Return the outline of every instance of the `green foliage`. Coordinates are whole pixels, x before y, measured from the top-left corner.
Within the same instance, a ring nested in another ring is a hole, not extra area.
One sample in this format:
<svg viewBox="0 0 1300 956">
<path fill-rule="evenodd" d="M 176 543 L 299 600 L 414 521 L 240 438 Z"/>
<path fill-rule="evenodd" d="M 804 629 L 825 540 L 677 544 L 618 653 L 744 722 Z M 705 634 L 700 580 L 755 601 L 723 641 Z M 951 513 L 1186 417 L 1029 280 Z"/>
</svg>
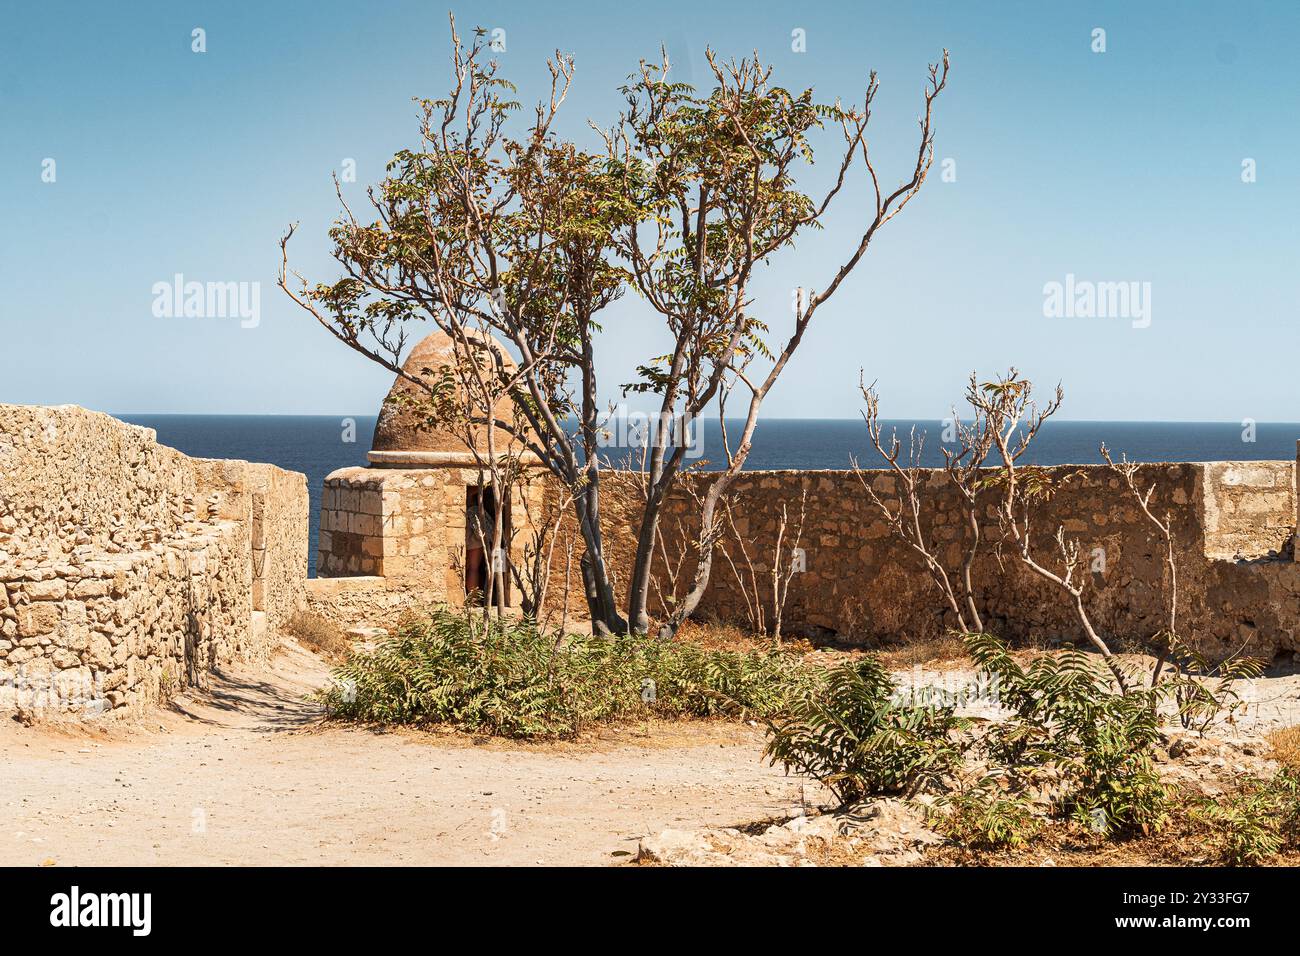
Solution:
<svg viewBox="0 0 1300 956">
<path fill-rule="evenodd" d="M 1203 800 L 1192 809 L 1193 816 L 1210 826 L 1213 849 L 1221 861 L 1233 865 L 1257 865 L 1266 862 L 1284 849 L 1300 849 L 1300 775 L 1284 769 L 1269 780 L 1255 779 L 1246 783 L 1236 792 L 1221 798 Z"/>
<path fill-rule="evenodd" d="M 995 681 L 1003 704 L 1014 712 L 1009 720 L 993 724 L 984 743 L 991 758 L 1013 773 L 1050 764 L 1059 770 L 1067 784 L 1060 803 L 1078 822 L 1105 833 L 1150 832 L 1165 824 L 1170 794 L 1153 766 L 1151 752 L 1158 738 L 1157 706 L 1161 690 L 1118 691 L 1113 674 L 1090 656 L 1075 650 L 1037 658 L 1024 669 L 1012 658 L 1005 644 L 988 634 L 972 634 L 965 641 L 978 666 Z"/>
<path fill-rule="evenodd" d="M 405 621 L 396 634 L 369 653 L 355 655 L 334 671 L 335 684 L 323 694 L 330 716 L 383 723 L 434 724 L 509 737 L 566 739 L 592 724 L 657 716 L 704 717 L 725 714 L 768 716 L 784 706 L 790 694 L 816 679 L 816 674 L 791 655 L 775 649 L 743 653 L 710 651 L 689 644 L 645 639 L 569 636 L 558 642 L 527 621 L 484 621 L 439 609 L 428 618 Z"/>
<path fill-rule="evenodd" d="M 899 705 L 892 700 L 896 687 L 877 659 L 868 656 L 856 662 L 844 664 L 827 671 L 824 682 L 805 687 L 782 716 L 770 722 L 765 757 L 824 783 L 845 805 L 877 793 L 912 793 L 953 769 L 962 758 L 953 733 L 965 725 L 949 707 L 922 707 Z"/>
<path fill-rule="evenodd" d="M 822 208 L 798 187 L 796 171 L 814 163 L 813 137 L 824 128 L 853 129 L 861 114 L 836 104 L 817 104 L 812 89 L 793 91 L 771 82 L 771 68 L 753 59 L 724 64 L 708 55 L 718 83 L 709 91 L 669 80 L 667 64 L 643 63 L 622 89 L 627 104 L 616 133 L 627 148 L 614 157 L 626 196 L 648 236 L 643 242 L 627 229 L 614 241 L 622 258 L 632 264 L 638 290 L 666 317 L 678 342 L 686 331 L 689 365 L 744 363 L 755 355 L 771 358 L 765 323 L 751 311 L 745 288 L 755 265 L 796 242 L 806 229 L 818 229 Z M 623 386 L 626 392 L 672 394 L 684 385 L 670 355 L 638 365 L 637 379 Z"/>
<path fill-rule="evenodd" d="M 990 776 L 983 779 L 974 787 L 945 794 L 938 799 L 928 815 L 932 826 L 940 833 L 967 849 L 984 850 L 1021 847 L 1041 830 L 1042 820 L 1034 814 L 1030 804 L 1021 796 L 1001 790 L 996 777 Z"/>
<path fill-rule="evenodd" d="M 1230 717 L 1245 704 L 1235 689 L 1237 681 L 1257 678 L 1263 673 L 1264 661 L 1235 655 L 1214 663 L 1203 654 L 1193 649 L 1173 635 L 1165 634 L 1159 636 L 1163 640 L 1168 658 L 1173 667 L 1161 683 L 1163 689 L 1173 697 L 1181 724 L 1184 728 L 1204 734 L 1218 719 Z"/>
</svg>

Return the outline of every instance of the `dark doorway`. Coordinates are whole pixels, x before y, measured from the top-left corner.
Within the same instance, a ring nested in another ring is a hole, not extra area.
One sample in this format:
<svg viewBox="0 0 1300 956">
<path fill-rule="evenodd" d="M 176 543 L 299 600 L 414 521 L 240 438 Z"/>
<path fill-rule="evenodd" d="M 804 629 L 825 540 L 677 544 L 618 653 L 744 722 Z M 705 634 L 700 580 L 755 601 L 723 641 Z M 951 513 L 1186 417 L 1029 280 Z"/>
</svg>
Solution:
<svg viewBox="0 0 1300 956">
<path fill-rule="evenodd" d="M 467 596 L 477 594 L 481 600 L 487 588 L 489 555 L 496 518 L 496 499 L 491 487 L 466 487 L 465 588 Z M 510 606 L 509 545 L 511 534 L 509 502 L 507 498 L 502 516 L 501 556 L 496 583 L 496 592 L 491 597 L 491 602 Z"/>
</svg>

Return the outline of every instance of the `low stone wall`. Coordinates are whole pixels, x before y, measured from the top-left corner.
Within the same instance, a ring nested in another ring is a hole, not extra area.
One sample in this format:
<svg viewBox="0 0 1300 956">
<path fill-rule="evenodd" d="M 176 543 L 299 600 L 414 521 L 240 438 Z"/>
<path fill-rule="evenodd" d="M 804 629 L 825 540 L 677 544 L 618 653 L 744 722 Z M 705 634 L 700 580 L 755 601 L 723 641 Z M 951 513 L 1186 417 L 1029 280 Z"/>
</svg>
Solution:
<svg viewBox="0 0 1300 956">
<path fill-rule="evenodd" d="M 735 532 L 724 536 L 698 617 L 747 624 L 756 589 L 770 622 L 772 607 L 771 572 L 782 505 L 788 516 L 784 542 L 787 555 L 794 542 L 803 495 L 807 494 L 800 541 L 805 569 L 791 578 L 784 616 L 785 633 L 830 636 L 848 643 L 906 642 L 936 637 L 955 624 L 916 554 L 895 537 L 854 473 L 839 470 L 744 473 L 735 483 Z M 1296 526 L 1295 466 L 1288 462 L 1144 464 L 1139 479 L 1144 489 L 1156 485 L 1153 510 L 1172 519 L 1178 560 L 1180 623 L 1184 634 L 1211 653 L 1225 653 L 1246 643 L 1260 657 L 1300 649 L 1300 571 L 1291 542 Z M 1060 489 L 1035 515 L 1036 554 L 1055 567 L 1057 527 L 1081 545 L 1089 609 L 1096 624 L 1119 644 L 1142 644 L 1165 625 L 1169 583 L 1163 561 L 1164 543 L 1115 474 L 1103 466 L 1062 466 L 1050 469 Z M 992 500 L 984 505 L 984 553 L 976 568 L 979 604 L 987 627 L 1005 636 L 1047 642 L 1082 639 L 1082 633 L 1058 591 L 1018 565 L 1007 551 L 999 562 L 995 546 L 1000 537 Z M 705 472 L 684 478 L 685 487 L 670 498 L 663 517 L 664 547 L 655 560 L 651 610 L 661 613 L 685 592 L 694 572 L 693 542 L 698 533 L 698 505 L 686 487 L 698 494 L 715 477 Z M 640 498 L 628 477 L 608 472 L 602 481 L 606 554 L 620 597 L 629 582 Z M 950 570 L 960 565 L 963 512 L 942 471 L 926 476 L 922 492 L 925 529 Z M 896 504 L 895 478 L 886 471 L 865 473 L 880 496 Z M 569 613 L 582 613 L 582 594 L 573 594 Z M 685 550 L 689 557 L 671 570 L 664 554 L 674 561 Z"/>
<path fill-rule="evenodd" d="M 735 535 L 728 535 L 716 560 L 699 616 L 744 623 L 753 592 L 748 563 L 757 575 L 759 596 L 771 615 L 771 571 L 782 504 L 788 513 L 785 548 L 793 547 L 802 495 L 807 494 L 801 539 L 805 569 L 791 578 L 785 614 L 785 632 L 831 635 L 848 642 L 897 642 L 932 638 L 955 624 L 916 555 L 895 537 L 853 472 L 749 472 L 736 480 Z M 1138 479 L 1144 489 L 1154 484 L 1153 511 L 1171 516 L 1176 543 L 1181 631 L 1207 651 L 1220 654 L 1244 645 L 1263 658 L 1300 649 L 1300 573 L 1291 542 L 1296 529 L 1296 469 L 1291 462 L 1144 464 Z M 1142 643 L 1164 626 L 1169 584 L 1163 561 L 1164 543 L 1115 474 L 1104 466 L 1062 466 L 1049 469 L 1060 489 L 1034 516 L 1035 552 L 1048 565 L 1059 568 L 1054 534 L 1059 526 L 1081 546 L 1089 612 L 1101 631 L 1122 643 Z M 994 547 L 1000 536 L 991 499 L 984 507 L 984 555 L 975 568 L 979 601 L 987 627 L 1005 636 L 1045 641 L 1080 640 L 1083 635 L 1059 591 L 1017 564 L 1008 550 L 999 562 Z M 960 566 L 963 511 L 943 472 L 935 469 L 924 481 L 923 498 L 926 531 L 949 570 Z M 663 521 L 668 555 L 675 555 L 698 534 L 698 505 L 683 491 L 669 500 Z M 635 541 L 630 523 L 612 514 L 606 520 L 607 555 L 623 589 L 628 580 Z M 882 470 L 864 475 L 882 498 L 897 504 L 895 476 Z M 655 578 L 665 595 L 673 593 L 663 560 L 656 562 Z M 689 559 L 677 573 L 677 595 L 683 594 L 694 570 Z M 687 478 L 698 490 L 714 479 L 705 472 Z M 610 475 L 610 498 L 618 499 L 619 476 Z"/>
<path fill-rule="evenodd" d="M 394 632 L 403 615 L 412 610 L 429 609 L 446 602 L 445 592 L 422 588 L 415 584 L 404 585 L 379 576 L 357 576 L 353 577 L 317 577 L 307 582 L 307 610 L 330 621 L 346 632 L 359 627 L 381 628 Z"/>
<path fill-rule="evenodd" d="M 830 636 L 847 643 L 902 642 L 933 638 L 955 625 L 917 556 L 894 536 L 855 474 L 843 471 L 746 472 L 736 481 L 735 534 L 724 537 L 698 617 L 745 623 L 756 593 L 771 620 L 771 571 L 782 505 L 788 517 L 784 546 L 793 548 L 803 496 L 803 570 L 791 579 L 784 617 L 785 633 Z M 1172 521 L 1178 559 L 1180 627 L 1185 636 L 1210 653 L 1226 653 L 1244 645 L 1260 657 L 1300 649 L 1300 565 L 1295 562 L 1296 468 L 1290 461 L 1145 464 L 1138 475 L 1142 488 L 1155 487 L 1152 509 Z M 391 626 L 405 608 L 464 599 L 457 551 L 464 539 L 464 489 L 477 475 L 452 469 L 358 469 L 338 471 L 326 481 L 320 567 L 346 584 L 313 584 L 312 609 L 344 626 Z M 1169 588 L 1163 541 L 1114 472 L 1103 466 L 1061 466 L 1050 469 L 1059 490 L 1035 514 L 1036 554 L 1057 567 L 1056 528 L 1081 545 L 1089 611 L 1096 625 L 1119 645 L 1139 646 L 1165 626 Z M 994 548 L 1001 535 L 992 500 L 983 505 L 985 549 L 976 569 L 979 605 L 987 627 L 1005 636 L 1049 643 L 1084 637 L 1060 592 Z M 698 533 L 698 494 L 715 475 L 688 475 L 666 506 L 662 523 L 665 539 L 655 561 L 652 609 L 661 614 L 684 593 L 694 572 L 693 542 Z M 632 476 L 607 471 L 601 483 L 606 557 L 621 599 L 629 582 L 641 496 Z M 950 570 L 961 563 L 963 511 L 943 472 L 935 470 L 923 482 L 925 527 Z M 568 612 L 580 619 L 586 611 L 576 567 L 582 548 L 569 517 L 561 527 L 552 568 L 551 604 L 560 598 L 566 555 L 574 554 Z M 881 470 L 863 475 L 884 499 L 896 495 L 894 475 Z M 528 533 L 516 519 L 515 561 Z M 532 513 L 556 506 L 557 489 L 545 479 L 550 499 Z M 372 566 L 350 558 L 369 551 L 378 557 Z M 371 576 L 348 578 L 363 566 L 376 569 Z"/>
<path fill-rule="evenodd" d="M 0 405 L 0 707 L 53 708 L 88 713 L 142 706 L 186 685 L 201 684 L 210 671 L 232 661 L 263 659 L 270 651 L 273 631 L 305 603 L 307 504 L 305 477 L 267 465 L 194 459 L 157 443 L 155 432 L 72 406 L 53 408 Z"/>
</svg>

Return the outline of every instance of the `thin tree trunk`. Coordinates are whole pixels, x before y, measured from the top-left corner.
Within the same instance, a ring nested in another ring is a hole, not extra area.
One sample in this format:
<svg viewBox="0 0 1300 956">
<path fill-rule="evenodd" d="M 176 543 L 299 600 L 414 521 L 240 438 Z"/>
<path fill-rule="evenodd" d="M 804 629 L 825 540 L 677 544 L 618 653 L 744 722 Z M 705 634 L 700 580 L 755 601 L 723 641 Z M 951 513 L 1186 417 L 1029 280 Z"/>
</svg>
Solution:
<svg viewBox="0 0 1300 956">
<path fill-rule="evenodd" d="M 650 582 L 654 553 L 663 498 L 662 493 L 652 484 L 648 492 L 638 535 L 632 577 L 629 584 L 628 607 L 628 620 L 633 633 L 647 635 L 649 628 L 648 603 Z"/>
<path fill-rule="evenodd" d="M 711 574 L 711 568 L 717 537 L 715 525 L 717 504 L 732 483 L 739 468 L 730 470 L 721 474 L 710 486 L 704 497 L 701 512 L 700 539 L 700 552 L 691 589 L 677 605 L 660 630 L 660 637 L 666 639 L 673 637 L 681 625 L 698 607 L 707 589 Z"/>
<path fill-rule="evenodd" d="M 594 634 L 621 634 L 627 632 L 627 622 L 618 614 L 616 601 L 604 557 L 602 536 L 598 521 L 592 515 L 599 514 L 597 485 L 590 485 L 580 492 L 580 527 L 586 550 L 580 562 Z"/>
<path fill-rule="evenodd" d="M 962 569 L 963 586 L 967 605 L 970 613 L 972 625 L 976 633 L 984 630 L 982 619 L 977 609 L 974 594 L 972 569 L 981 538 L 978 515 L 973 501 L 968 510 L 968 517 L 971 535 L 971 543 L 966 553 Z"/>
</svg>

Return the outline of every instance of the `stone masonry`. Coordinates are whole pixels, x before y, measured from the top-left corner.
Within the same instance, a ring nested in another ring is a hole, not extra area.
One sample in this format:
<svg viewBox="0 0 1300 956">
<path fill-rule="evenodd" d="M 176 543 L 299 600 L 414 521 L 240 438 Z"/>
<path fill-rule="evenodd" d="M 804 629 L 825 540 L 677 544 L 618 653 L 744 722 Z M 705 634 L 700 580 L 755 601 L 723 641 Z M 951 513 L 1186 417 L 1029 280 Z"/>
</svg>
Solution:
<svg viewBox="0 0 1300 956">
<path fill-rule="evenodd" d="M 0 709 L 51 708 L 85 714 L 142 707 L 181 687 L 203 683 L 210 672 L 230 662 L 265 659 L 272 647 L 275 630 L 305 604 L 305 566 L 308 512 L 305 477 L 270 465 L 194 459 L 157 443 L 155 433 L 76 406 L 42 407 L 0 405 Z"/>
<path fill-rule="evenodd" d="M 191 458 L 157 443 L 154 433 L 81 408 L 0 405 L 0 708 L 48 706 L 85 713 L 145 706 L 231 662 L 264 659 L 280 627 L 305 606 L 346 628 L 394 625 L 407 610 L 464 603 L 467 503 L 486 477 L 453 451 L 398 446 L 374 454 L 374 467 L 341 469 L 325 479 L 317 578 L 306 581 L 307 500 L 304 476 L 269 465 Z M 915 554 L 895 538 L 862 489 L 865 479 L 886 499 L 897 493 L 889 472 L 789 471 L 745 473 L 737 482 L 735 537 L 720 544 L 740 567 L 742 541 L 759 580 L 759 599 L 771 607 L 770 577 L 781 506 L 789 513 L 788 548 L 804 493 L 807 509 L 799 539 L 804 562 L 790 584 L 784 630 L 859 644 L 931 639 L 954 624 Z M 1153 509 L 1171 515 L 1178 563 L 1180 631 L 1211 654 L 1238 650 L 1266 658 L 1300 650 L 1300 562 L 1296 561 L 1297 467 L 1290 461 L 1144 464 L 1138 480 L 1156 488 Z M 1120 647 L 1139 645 L 1163 626 L 1169 589 L 1161 539 L 1115 474 L 1103 466 L 1049 468 L 1059 490 L 1035 515 L 1036 552 L 1051 563 L 1057 526 L 1078 542 L 1086 562 L 1088 607 L 1098 628 Z M 994 547 L 999 535 L 992 501 L 983 506 L 985 550 L 976 568 L 979 604 L 987 626 L 998 634 L 1050 643 L 1082 637 L 1062 595 Z M 689 580 L 699 513 L 685 486 L 667 502 L 653 594 L 663 610 L 675 588 L 663 558 L 687 554 L 675 577 L 679 593 Z M 629 579 L 638 497 L 632 476 L 604 473 L 606 553 L 620 593 Z M 923 481 L 924 524 L 949 568 L 958 565 L 963 535 L 959 502 L 939 470 Z M 523 561 L 533 533 L 529 518 L 560 507 L 558 489 L 544 471 L 536 467 L 510 500 L 510 563 Z M 753 588 L 720 555 L 698 616 L 744 624 Z M 568 592 L 571 622 L 583 616 L 581 585 L 561 588 L 555 566 L 551 601 Z M 576 567 L 570 515 L 554 553 Z M 714 477 L 698 472 L 682 479 L 699 487 Z"/>
<path fill-rule="evenodd" d="M 464 569 L 467 523 L 467 490 L 488 483 L 489 478 L 477 468 L 462 465 L 433 468 L 343 468 L 328 475 L 322 493 L 317 569 L 320 576 L 308 584 L 308 597 L 312 610 L 347 628 L 361 623 L 391 628 L 404 608 L 420 603 L 463 605 L 465 598 Z M 537 473 L 526 487 L 513 490 L 510 513 L 516 530 L 508 559 L 516 565 L 524 560 L 524 544 L 530 539 L 526 516 L 536 512 L 547 489 L 541 475 Z M 519 602 L 515 591 L 511 603 Z"/>
<path fill-rule="evenodd" d="M 1179 580 L 1180 630 L 1210 653 L 1227 653 L 1243 646 L 1260 658 L 1300 650 L 1300 563 L 1296 562 L 1297 466 L 1290 461 L 1147 464 L 1138 473 L 1142 488 L 1156 486 L 1153 512 L 1172 515 Z M 846 642 L 902 642 L 934 637 L 954 624 L 918 557 L 895 538 L 852 471 L 776 471 L 745 473 L 736 482 L 736 527 L 758 573 L 762 601 L 771 607 L 770 573 L 782 503 L 791 517 L 785 540 L 788 550 L 804 491 L 808 498 L 801 542 L 805 570 L 792 577 L 785 616 L 787 633 L 832 636 Z M 1163 627 L 1169 582 L 1164 563 L 1164 543 L 1116 475 L 1104 466 L 1059 466 L 1048 469 L 1060 488 L 1035 516 L 1036 555 L 1053 565 L 1057 527 L 1079 542 L 1089 582 L 1086 597 L 1095 624 L 1121 644 L 1144 641 Z M 1017 565 L 1009 551 L 999 561 L 994 549 L 999 533 L 991 501 L 984 508 L 984 556 L 975 569 L 982 613 L 995 633 L 1041 641 L 1079 640 L 1083 637 L 1060 592 Z M 924 522 L 949 570 L 960 566 L 963 511 L 942 470 L 934 470 L 923 483 Z M 715 562 L 699 616 L 745 623 L 745 589 L 721 555 Z M 698 505 L 680 490 L 666 506 L 667 553 L 675 554 L 698 533 Z M 607 549 L 621 587 L 629 579 L 635 531 L 612 510 L 606 521 Z M 884 471 L 865 473 L 881 497 L 897 505 L 894 476 Z M 749 577 L 737 540 L 729 535 L 720 543 Z M 682 591 L 694 568 L 689 560 L 677 575 Z M 606 500 L 617 499 L 618 476 L 610 475 Z M 654 573 L 665 591 L 671 591 L 661 562 Z M 713 479 L 706 473 L 687 477 L 699 487 Z"/>
</svg>

